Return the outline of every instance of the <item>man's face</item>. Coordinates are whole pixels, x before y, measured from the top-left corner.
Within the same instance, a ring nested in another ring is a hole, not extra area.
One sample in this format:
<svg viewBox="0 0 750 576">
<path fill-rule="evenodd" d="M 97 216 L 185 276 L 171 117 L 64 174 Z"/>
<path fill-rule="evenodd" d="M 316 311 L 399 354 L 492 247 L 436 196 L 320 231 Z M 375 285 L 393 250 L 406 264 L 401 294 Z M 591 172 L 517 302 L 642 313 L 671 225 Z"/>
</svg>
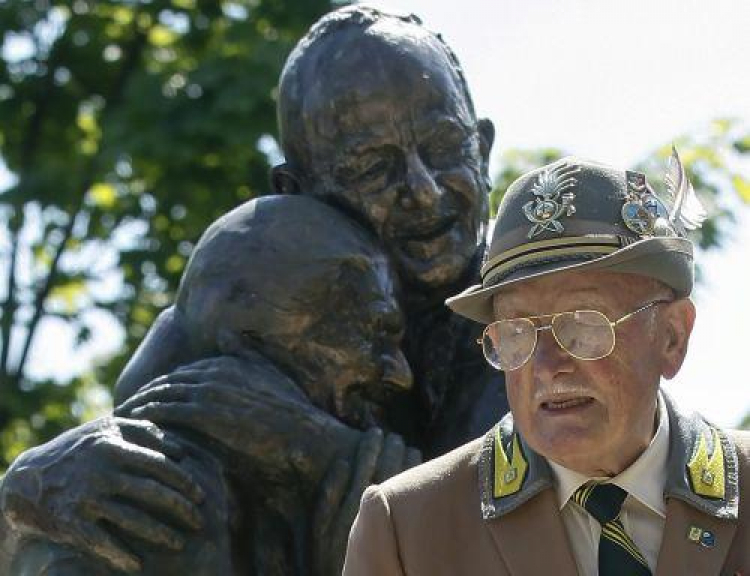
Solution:
<svg viewBox="0 0 750 576">
<path fill-rule="evenodd" d="M 616 343 L 613 352 L 605 358 L 589 361 L 576 359 L 560 348 L 550 330 L 539 331 L 536 352 L 522 368 L 506 372 L 507 394 L 514 420 L 523 437 L 535 451 L 568 468 L 590 475 L 614 475 L 632 463 L 651 440 L 654 430 L 656 399 L 666 355 L 664 343 L 666 328 L 661 317 L 667 305 L 660 305 L 636 315 L 616 327 Z M 649 280 L 633 275 L 602 272 L 574 272 L 555 274 L 512 287 L 500 293 L 494 301 L 497 319 L 534 316 L 574 310 L 599 310 L 613 321 L 646 303 L 670 295 Z"/>
<path fill-rule="evenodd" d="M 384 256 L 327 268 L 315 265 L 312 270 L 292 272 L 287 287 L 278 286 L 276 294 L 270 297 L 276 307 L 272 322 L 265 322 L 257 342 L 252 344 L 269 358 L 286 369 L 315 405 L 333 414 L 349 425 L 362 429 L 377 425 L 388 429 L 388 406 L 413 385 L 411 370 L 400 346 L 404 331 L 404 319 L 394 293 L 392 275 Z"/>
<path fill-rule="evenodd" d="M 358 50 L 344 51 L 305 98 L 306 133 L 311 150 L 314 194 L 329 198 L 353 211 L 369 223 L 381 238 L 406 283 L 429 289 L 448 285 L 463 276 L 475 253 L 486 218 L 486 191 L 482 177 L 482 161 L 477 124 L 441 50 L 430 39 L 407 46 L 408 51 L 386 44 L 379 38 L 360 38 Z"/>
</svg>

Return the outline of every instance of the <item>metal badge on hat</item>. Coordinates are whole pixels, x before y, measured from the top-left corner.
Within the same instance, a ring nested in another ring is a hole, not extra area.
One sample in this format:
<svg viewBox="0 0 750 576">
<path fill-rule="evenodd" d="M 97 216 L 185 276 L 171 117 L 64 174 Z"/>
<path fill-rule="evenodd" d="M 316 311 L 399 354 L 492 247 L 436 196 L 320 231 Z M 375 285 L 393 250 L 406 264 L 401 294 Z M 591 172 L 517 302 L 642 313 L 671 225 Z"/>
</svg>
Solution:
<svg viewBox="0 0 750 576">
<path fill-rule="evenodd" d="M 575 194 L 568 190 L 577 184 L 577 179 L 572 175 L 580 171 L 580 167 L 564 162 L 552 168 L 548 168 L 539 175 L 531 190 L 536 197 L 522 206 L 526 218 L 534 224 L 526 237 L 531 238 L 546 230 L 561 234 L 565 229 L 558 220 L 562 215 L 570 216 L 575 213 L 575 207 L 572 203 L 575 198 Z"/>
<path fill-rule="evenodd" d="M 635 172 L 626 172 L 627 189 L 624 203 L 621 210 L 623 221 L 628 228 L 640 236 L 686 236 L 686 231 L 698 228 L 706 218 L 706 213 L 692 187 L 675 148 L 673 147 L 665 180 L 665 184 L 672 206 L 670 210 L 653 194 L 647 185 L 645 175 Z"/>
<path fill-rule="evenodd" d="M 649 236 L 653 235 L 658 213 L 659 203 L 647 187 L 645 175 L 641 173 L 626 171 L 626 198 L 621 210 L 622 218 L 626 226 L 632 231 L 640 236 Z"/>
</svg>

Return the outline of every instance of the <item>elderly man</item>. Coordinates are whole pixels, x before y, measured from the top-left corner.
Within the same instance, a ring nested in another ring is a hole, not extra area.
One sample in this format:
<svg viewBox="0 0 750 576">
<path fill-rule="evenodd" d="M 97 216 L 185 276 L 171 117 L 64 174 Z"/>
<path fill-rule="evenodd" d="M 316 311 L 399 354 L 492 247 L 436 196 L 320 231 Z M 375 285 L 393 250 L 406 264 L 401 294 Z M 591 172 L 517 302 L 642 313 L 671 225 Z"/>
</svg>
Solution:
<svg viewBox="0 0 750 576">
<path fill-rule="evenodd" d="M 482 283 L 447 301 L 455 312 L 487 324 L 480 342 L 490 365 L 505 371 L 511 412 L 484 436 L 440 458 L 366 490 L 351 533 L 344 574 L 350 576 L 490 574 L 675 575 L 750 574 L 750 434 L 719 429 L 695 414 L 683 414 L 659 388 L 661 377 L 672 378 L 684 360 L 695 314 L 689 295 L 693 284 L 692 247 L 684 231 L 700 224 L 703 214 L 675 153 L 666 183 L 672 197 L 668 207 L 657 198 L 642 175 L 568 158 L 522 176 L 509 189 L 501 204 L 488 255 L 482 269 Z"/>
</svg>

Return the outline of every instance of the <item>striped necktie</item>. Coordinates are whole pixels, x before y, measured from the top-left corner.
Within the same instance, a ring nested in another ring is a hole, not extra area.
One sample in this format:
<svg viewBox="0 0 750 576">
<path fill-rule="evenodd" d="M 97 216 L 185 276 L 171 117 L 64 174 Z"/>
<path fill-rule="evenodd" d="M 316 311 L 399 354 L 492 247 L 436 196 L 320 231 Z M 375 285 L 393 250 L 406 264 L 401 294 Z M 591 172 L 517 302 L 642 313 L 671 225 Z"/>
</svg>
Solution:
<svg viewBox="0 0 750 576">
<path fill-rule="evenodd" d="M 590 482 L 577 489 L 573 496 L 573 500 L 582 507 L 601 524 L 602 529 L 598 549 L 598 564 L 600 576 L 651 576 L 651 572 L 645 559 L 625 530 L 620 517 L 621 507 L 627 495 L 626 491 L 613 484 L 605 484 Z"/>
</svg>

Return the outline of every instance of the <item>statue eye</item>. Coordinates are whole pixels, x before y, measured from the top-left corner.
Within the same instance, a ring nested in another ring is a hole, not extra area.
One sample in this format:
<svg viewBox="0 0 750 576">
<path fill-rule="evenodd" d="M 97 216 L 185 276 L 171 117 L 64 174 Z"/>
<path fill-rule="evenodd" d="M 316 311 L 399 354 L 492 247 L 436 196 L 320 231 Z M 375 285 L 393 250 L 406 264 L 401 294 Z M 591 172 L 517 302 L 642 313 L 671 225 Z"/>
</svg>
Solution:
<svg viewBox="0 0 750 576">
<path fill-rule="evenodd" d="M 439 130 L 431 135 L 428 141 L 423 143 L 421 150 L 424 159 L 432 168 L 448 168 L 458 163 L 460 158 L 462 158 L 471 152 L 472 144 L 472 139 L 463 131 L 453 127 L 449 127 Z"/>
<path fill-rule="evenodd" d="M 340 166 L 336 171 L 337 180 L 344 183 L 366 183 L 369 181 L 379 181 L 388 177 L 393 167 L 394 162 L 393 155 L 386 150 L 378 150 L 371 152 L 364 152 L 356 157 L 356 161 L 344 166 Z"/>
</svg>

